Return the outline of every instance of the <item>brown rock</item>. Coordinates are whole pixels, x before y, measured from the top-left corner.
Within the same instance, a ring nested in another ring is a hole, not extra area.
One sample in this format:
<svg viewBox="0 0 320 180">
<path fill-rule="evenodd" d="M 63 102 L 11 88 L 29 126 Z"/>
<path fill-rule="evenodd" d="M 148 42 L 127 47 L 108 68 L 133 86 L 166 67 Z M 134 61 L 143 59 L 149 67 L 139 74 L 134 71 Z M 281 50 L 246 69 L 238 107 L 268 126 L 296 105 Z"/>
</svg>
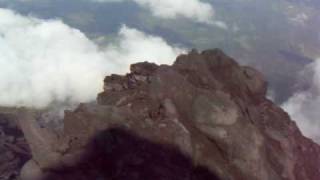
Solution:
<svg viewBox="0 0 320 180">
<path fill-rule="evenodd" d="M 144 145 L 149 143 L 174 147 L 182 154 L 190 159 L 192 165 L 179 169 L 172 170 L 177 179 L 177 172 L 184 172 L 186 179 L 207 179 L 197 170 L 193 171 L 191 166 L 204 167 L 217 176 L 216 179 L 231 180 L 320 180 L 320 147 L 308 139 L 302 136 L 298 128 L 285 112 L 270 101 L 265 98 L 267 86 L 266 82 L 261 74 L 252 68 L 241 66 L 221 51 L 216 49 L 200 53 L 193 51 L 189 54 L 179 56 L 173 66 L 163 65 L 159 66 L 148 63 L 139 63 L 131 66 L 131 73 L 125 76 L 114 75 L 106 78 L 105 83 L 105 91 L 98 95 L 98 104 L 82 104 L 73 112 L 67 112 L 64 121 L 64 132 L 57 141 L 52 141 L 47 153 L 41 154 L 44 158 L 37 158 L 42 146 L 32 148 L 34 160 L 40 164 L 50 165 L 50 153 L 60 153 L 58 161 L 62 169 L 81 161 L 81 157 L 86 157 L 88 152 L 93 151 L 91 142 L 102 132 L 105 141 L 103 152 L 111 156 L 108 162 L 116 162 L 107 166 L 117 172 L 111 176 L 116 179 L 121 179 L 123 173 L 129 173 L 132 179 L 148 179 L 146 174 L 141 172 L 144 168 L 153 173 L 160 172 L 168 172 L 170 162 L 159 165 L 153 164 L 153 160 L 159 162 L 158 157 L 159 153 L 168 151 L 157 146 L 152 145 L 150 149 L 163 149 L 157 153 L 149 153 L 153 159 L 138 155 L 140 153 L 149 154 L 148 148 L 143 150 Z M 129 142 L 142 142 L 131 139 L 119 132 L 114 134 L 114 128 L 126 131 L 144 139 L 142 144 Z M 171 179 L 175 176 L 161 176 L 165 173 L 153 179 Z M 134 171 L 127 167 L 140 167 Z M 155 172 L 154 167 L 160 168 Z M 166 159 L 164 155 L 159 159 Z M 152 164 L 146 165 L 146 161 Z"/>
</svg>

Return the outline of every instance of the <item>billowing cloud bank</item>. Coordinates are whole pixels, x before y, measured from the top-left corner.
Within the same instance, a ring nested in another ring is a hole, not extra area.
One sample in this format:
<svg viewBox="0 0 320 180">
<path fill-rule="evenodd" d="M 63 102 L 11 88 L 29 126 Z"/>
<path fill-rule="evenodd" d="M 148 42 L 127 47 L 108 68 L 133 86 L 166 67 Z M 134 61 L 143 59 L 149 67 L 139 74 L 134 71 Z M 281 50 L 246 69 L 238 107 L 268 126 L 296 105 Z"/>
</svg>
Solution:
<svg viewBox="0 0 320 180">
<path fill-rule="evenodd" d="M 102 90 L 102 84 L 104 76 L 110 73 L 122 73 L 128 70 L 128 65 L 134 62 L 147 60 L 159 63 L 166 63 L 170 64 L 182 50 L 178 48 L 174 48 L 167 44 L 163 39 L 145 34 L 137 30 L 123 26 L 119 32 L 117 44 L 110 44 L 103 50 L 99 49 L 97 45 L 86 37 L 83 33 L 76 29 L 70 27 L 59 20 L 52 20 L 46 21 L 31 17 L 26 17 L 16 14 L 10 10 L 4 9 L 0 9 L 0 106 L 20 106 L 35 107 L 39 108 L 44 107 L 56 101 L 63 102 L 67 101 L 71 103 L 87 102 L 95 99 L 97 93 Z"/>
<path fill-rule="evenodd" d="M 314 73 L 311 73 L 313 77 L 305 77 L 308 78 L 312 78 L 312 86 L 307 90 L 297 93 L 293 96 L 285 103 L 282 106 L 291 116 L 297 123 L 303 134 L 308 137 L 311 138 L 320 144 L 320 61 L 318 60 L 311 65 L 311 66 L 307 67 L 306 71 L 310 71 L 310 67 Z M 310 76 L 310 73 L 307 74 Z"/>
<path fill-rule="evenodd" d="M 149 10 L 155 16 L 162 18 L 173 19 L 179 17 L 179 16 L 191 19 L 198 22 L 217 25 L 221 25 L 222 22 L 214 22 L 213 19 L 215 12 L 213 7 L 208 3 L 203 2 L 200 0 L 132 0 L 140 6 Z M 120 2 L 125 0 L 93 0 L 91 1 L 102 2 Z"/>
</svg>

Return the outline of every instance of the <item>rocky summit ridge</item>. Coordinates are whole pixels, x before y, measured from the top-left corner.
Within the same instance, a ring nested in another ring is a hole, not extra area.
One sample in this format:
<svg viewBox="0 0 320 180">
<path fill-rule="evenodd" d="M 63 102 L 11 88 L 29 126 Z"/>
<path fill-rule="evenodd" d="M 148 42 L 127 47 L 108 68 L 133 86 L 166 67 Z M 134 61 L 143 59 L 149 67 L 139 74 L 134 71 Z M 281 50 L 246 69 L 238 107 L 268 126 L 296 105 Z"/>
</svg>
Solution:
<svg viewBox="0 0 320 180">
<path fill-rule="evenodd" d="M 144 62 L 131 65 L 129 74 L 123 75 L 110 75 L 104 79 L 104 91 L 99 94 L 96 103 L 81 104 L 77 109 L 65 113 L 63 132 L 55 133 L 39 126 L 33 114 L 26 110 L 19 113 L 19 124 L 31 149 L 32 159 L 25 164 L 21 172 L 22 180 L 45 179 L 88 179 L 137 180 L 219 180 L 320 180 L 320 147 L 309 139 L 304 137 L 285 111 L 266 98 L 267 84 L 261 73 L 250 67 L 241 66 L 219 49 L 204 51 L 200 53 L 194 50 L 188 54 L 180 55 L 172 66 Z"/>
</svg>

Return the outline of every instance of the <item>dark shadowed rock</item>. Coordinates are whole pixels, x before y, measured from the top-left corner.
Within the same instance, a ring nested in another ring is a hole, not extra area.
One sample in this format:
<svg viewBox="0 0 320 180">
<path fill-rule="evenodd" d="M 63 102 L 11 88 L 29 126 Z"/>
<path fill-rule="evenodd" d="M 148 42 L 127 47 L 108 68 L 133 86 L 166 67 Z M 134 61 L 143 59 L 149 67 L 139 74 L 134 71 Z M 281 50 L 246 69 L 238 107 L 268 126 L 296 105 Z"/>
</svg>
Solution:
<svg viewBox="0 0 320 180">
<path fill-rule="evenodd" d="M 154 143 L 120 128 L 113 128 L 101 132 L 94 137 L 90 144 L 90 148 L 87 148 L 89 156 L 84 156 L 76 165 L 71 168 L 65 168 L 50 174 L 40 173 L 47 180 L 81 180 L 102 179 L 125 180 L 142 180 L 146 179 L 159 180 L 218 180 L 220 179 L 206 168 L 201 166 L 195 166 L 190 158 L 184 155 L 178 150 L 172 146 L 162 144 Z"/>
<path fill-rule="evenodd" d="M 49 136 L 41 130 L 33 136 L 32 133 L 38 132 L 37 128 L 29 128 L 30 132 L 25 128 L 24 132 L 27 137 L 33 137 L 37 139 L 38 144 L 29 141 L 33 154 L 33 161 L 45 172 L 55 173 L 56 177 L 89 177 L 81 172 L 109 179 L 210 179 L 233 180 L 320 180 L 320 147 L 308 139 L 302 136 L 296 125 L 284 111 L 266 98 L 267 84 L 262 75 L 252 68 L 241 66 L 221 51 L 216 49 L 201 52 L 193 51 L 189 54 L 179 56 L 172 66 L 163 65 L 159 66 L 145 62 L 131 65 L 131 73 L 124 75 L 113 75 L 105 78 L 104 92 L 98 95 L 97 104 L 81 104 L 74 112 L 66 112 L 64 122 L 64 132 L 55 136 Z M 56 159 L 53 163 L 51 155 L 55 155 Z M 39 137 L 41 133 L 46 141 Z"/>
<path fill-rule="evenodd" d="M 31 158 L 30 150 L 26 141 L 21 131 L 17 126 L 16 120 L 13 116 L 6 114 L 0 114 L 0 180 L 14 180 L 18 179 L 21 168 L 26 161 Z"/>
</svg>

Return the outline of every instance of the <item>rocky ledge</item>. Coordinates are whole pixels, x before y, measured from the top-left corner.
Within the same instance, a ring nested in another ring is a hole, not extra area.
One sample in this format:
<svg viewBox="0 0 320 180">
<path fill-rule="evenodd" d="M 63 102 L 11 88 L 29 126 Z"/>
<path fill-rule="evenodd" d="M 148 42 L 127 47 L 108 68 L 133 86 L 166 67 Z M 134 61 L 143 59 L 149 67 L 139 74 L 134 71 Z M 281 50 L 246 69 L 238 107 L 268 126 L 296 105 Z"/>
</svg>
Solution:
<svg viewBox="0 0 320 180">
<path fill-rule="evenodd" d="M 296 125 L 284 111 L 266 98 L 267 84 L 262 75 L 252 68 L 241 66 L 231 58 L 225 55 L 221 50 L 215 49 L 201 52 L 193 51 L 186 55 L 180 55 L 172 66 L 155 64 L 144 62 L 131 65 L 131 73 L 124 75 L 112 75 L 105 78 L 104 92 L 98 94 L 97 103 L 81 104 L 77 109 L 71 112 L 66 112 L 64 120 L 64 130 L 60 133 L 53 133 L 44 128 L 40 128 L 32 114 L 24 111 L 20 125 L 31 148 L 32 158 L 22 169 L 21 176 L 22 180 L 37 179 L 85 179 L 142 180 L 146 179 L 159 180 L 203 180 L 207 179 L 234 180 L 320 180 L 320 150 L 319 146 L 303 136 Z"/>
</svg>

